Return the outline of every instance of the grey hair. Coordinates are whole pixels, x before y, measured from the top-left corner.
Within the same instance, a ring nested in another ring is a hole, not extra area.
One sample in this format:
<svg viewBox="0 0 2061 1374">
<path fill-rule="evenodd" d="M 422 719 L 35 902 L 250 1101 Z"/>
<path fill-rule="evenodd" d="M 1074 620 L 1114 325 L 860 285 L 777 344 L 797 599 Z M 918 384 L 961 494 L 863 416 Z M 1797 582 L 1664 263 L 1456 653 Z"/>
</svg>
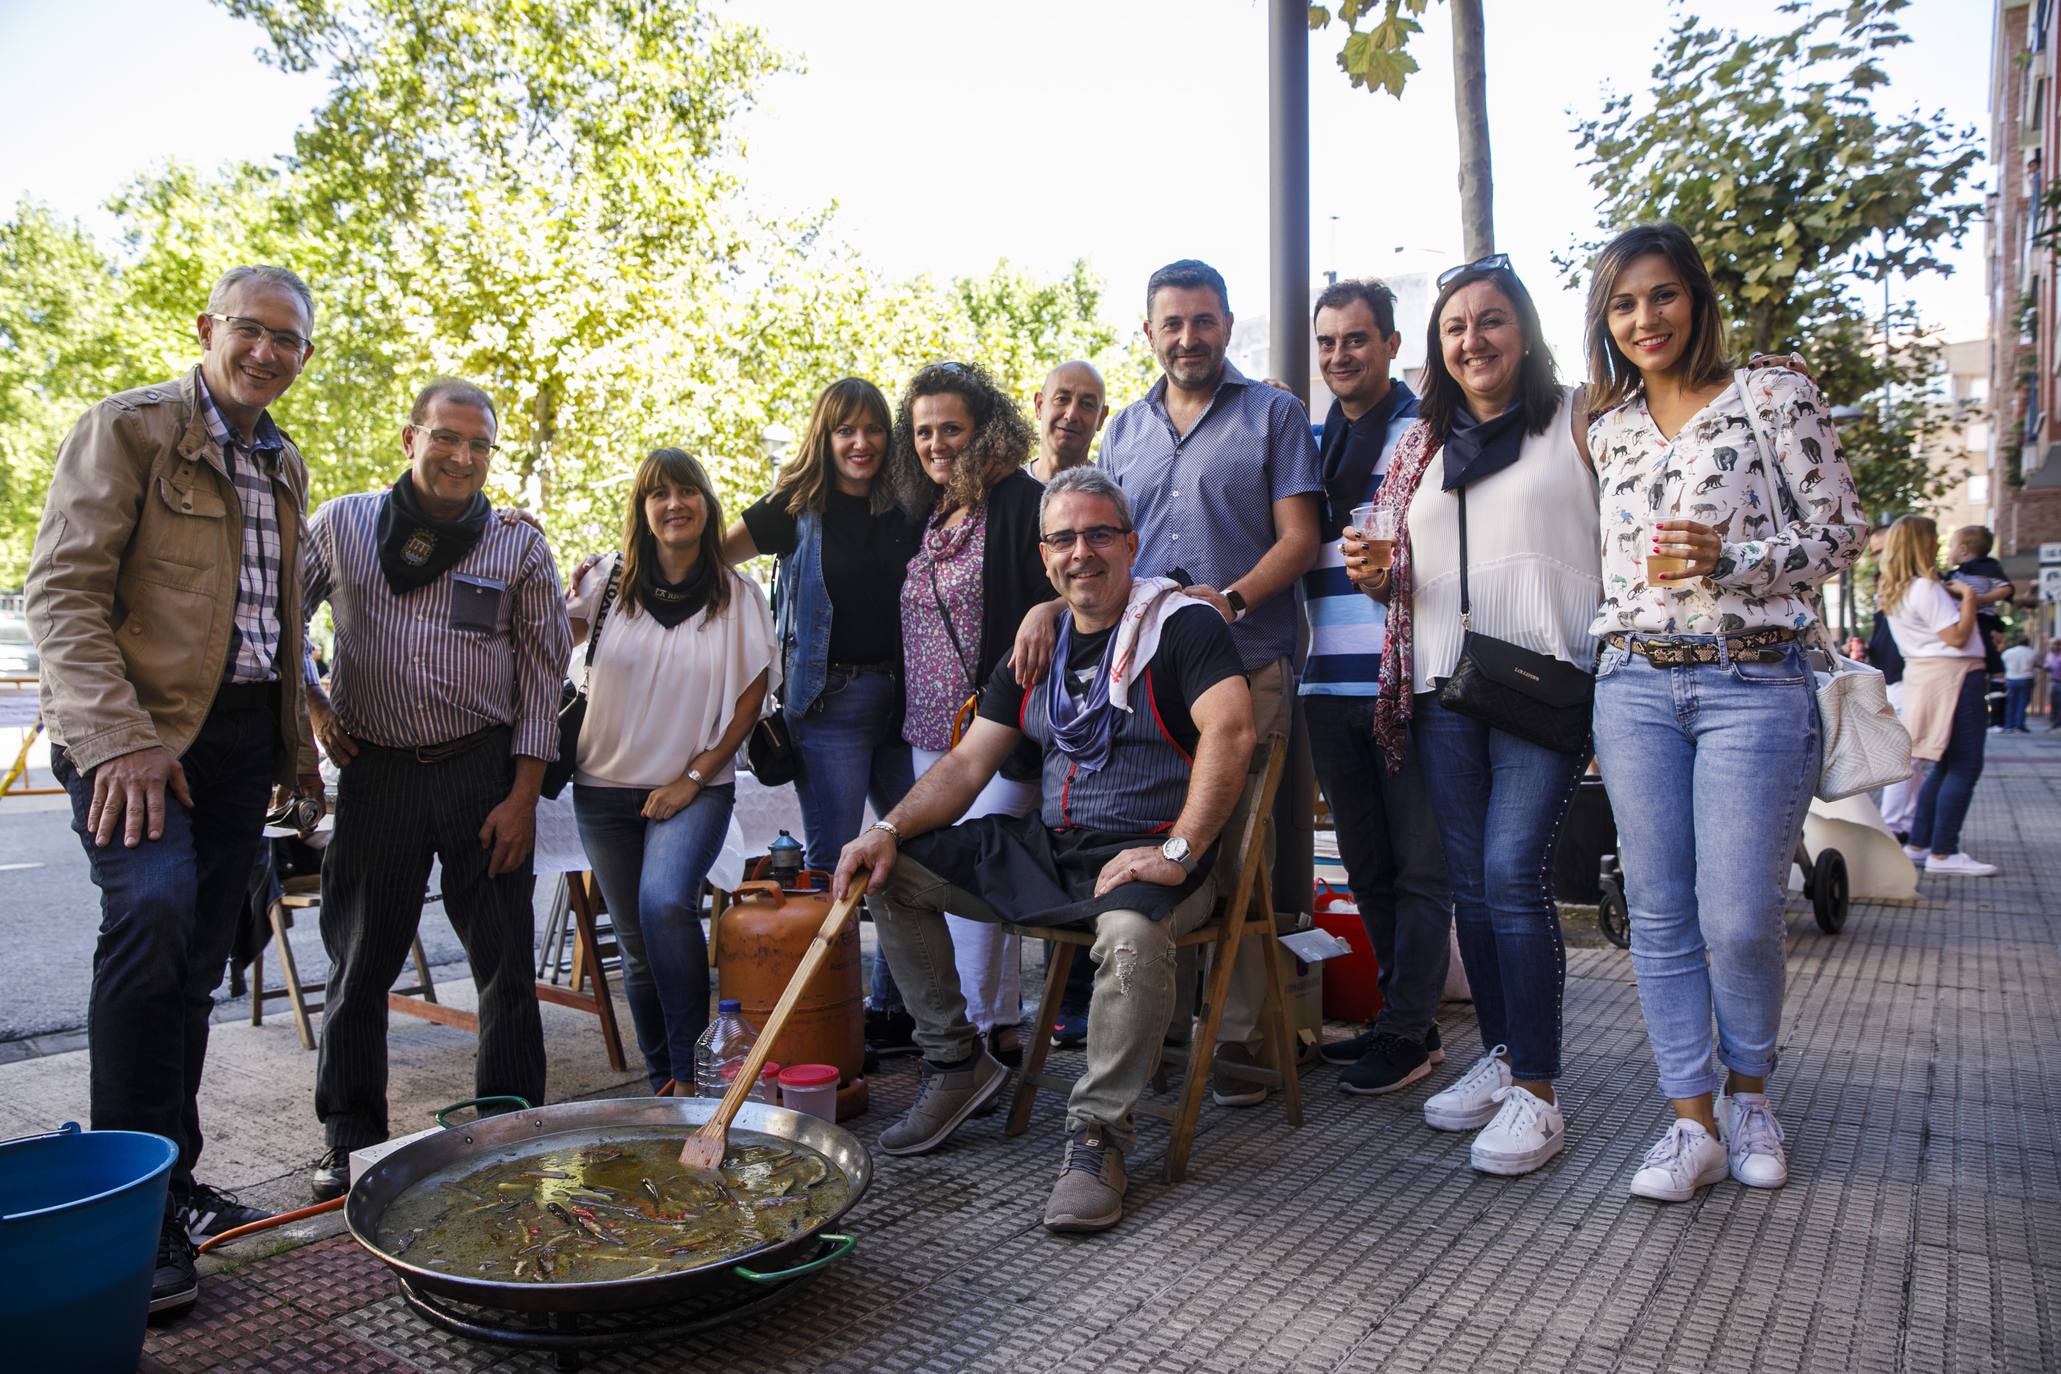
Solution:
<svg viewBox="0 0 2061 1374">
<path fill-rule="evenodd" d="M 1101 468 L 1089 464 L 1062 471 L 1046 485 L 1039 505 L 1039 527 L 1042 535 L 1046 510 L 1055 497 L 1069 493 L 1108 499 L 1116 508 L 1126 529 L 1134 525 L 1131 506 L 1121 486 Z"/>
<path fill-rule="evenodd" d="M 229 295 L 246 281 L 288 290 L 300 300 L 312 329 L 316 314 L 312 293 L 304 281 L 293 271 L 285 267 L 262 265 L 243 265 L 229 269 L 215 283 L 208 296 L 207 309 L 214 313 L 221 313 Z"/>
<path fill-rule="evenodd" d="M 476 384 L 458 377 L 444 376 L 433 379 L 419 390 L 411 405 L 409 419 L 411 424 L 420 425 L 427 421 L 430 406 L 439 399 L 447 399 L 455 403 L 478 408 L 488 413 L 498 429 L 498 411 L 490 395 Z"/>
</svg>

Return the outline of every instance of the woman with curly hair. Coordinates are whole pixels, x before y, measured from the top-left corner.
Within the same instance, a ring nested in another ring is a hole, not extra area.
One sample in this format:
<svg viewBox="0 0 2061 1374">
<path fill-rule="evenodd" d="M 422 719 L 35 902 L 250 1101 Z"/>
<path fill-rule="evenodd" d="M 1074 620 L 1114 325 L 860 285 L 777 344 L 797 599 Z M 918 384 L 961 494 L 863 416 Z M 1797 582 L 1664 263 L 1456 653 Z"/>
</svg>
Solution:
<svg viewBox="0 0 2061 1374">
<path fill-rule="evenodd" d="M 952 747 L 961 713 L 1012 647 L 1018 627 L 1032 606 L 1055 596 L 1039 552 L 1038 509 L 1043 487 L 1022 468 L 1035 447 L 1035 430 L 1012 399 L 978 366 L 945 361 L 919 370 L 902 397 L 895 422 L 895 451 L 913 506 L 930 510 L 900 595 L 906 709 L 902 728 L 918 776 Z M 1020 1064 L 1020 939 L 989 923 L 948 917 L 969 1017 L 1003 1063 Z M 1021 815 L 1038 802 L 1034 771 L 1006 766 L 966 813 L 965 819 L 998 812 Z"/>
</svg>

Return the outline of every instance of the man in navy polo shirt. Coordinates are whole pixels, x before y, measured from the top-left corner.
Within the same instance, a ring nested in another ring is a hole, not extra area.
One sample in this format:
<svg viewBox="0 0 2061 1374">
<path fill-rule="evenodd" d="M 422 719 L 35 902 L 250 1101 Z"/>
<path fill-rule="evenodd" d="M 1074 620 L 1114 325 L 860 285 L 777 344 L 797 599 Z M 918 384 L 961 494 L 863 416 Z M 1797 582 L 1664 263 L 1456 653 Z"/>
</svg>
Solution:
<svg viewBox="0 0 2061 1374">
<path fill-rule="evenodd" d="M 1357 506 L 1373 501 L 1396 445 L 1417 414 L 1417 396 L 1390 372 L 1402 340 L 1394 319 L 1395 294 L 1380 281 L 1339 281 L 1320 293 L 1314 307 L 1318 365 L 1335 399 L 1324 421 L 1320 452 L 1325 490 L 1318 564 L 1302 578 L 1311 638 L 1300 691 L 1316 772 L 1334 817 L 1341 859 L 1377 959 L 1383 1006 L 1366 1033 L 1321 1047 L 1325 1060 L 1347 1066 L 1339 1081 L 1345 1092 L 1372 1095 L 1396 1091 L 1424 1077 L 1443 1057 L 1434 1017 L 1448 971 L 1451 903 L 1440 840 L 1414 755 L 1393 776 L 1387 771 L 1373 735 L 1373 710 L 1384 642 L 1386 609 L 1348 581 L 1338 540 Z"/>
</svg>

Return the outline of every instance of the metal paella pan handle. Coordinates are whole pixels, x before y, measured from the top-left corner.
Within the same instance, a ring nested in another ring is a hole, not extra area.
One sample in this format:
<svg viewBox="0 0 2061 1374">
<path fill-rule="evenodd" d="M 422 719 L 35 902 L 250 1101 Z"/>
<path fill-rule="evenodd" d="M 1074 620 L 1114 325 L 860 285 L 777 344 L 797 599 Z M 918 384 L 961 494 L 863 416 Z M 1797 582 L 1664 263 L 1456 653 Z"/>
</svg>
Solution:
<svg viewBox="0 0 2061 1374">
<path fill-rule="evenodd" d="M 453 1128 L 453 1123 L 446 1119 L 448 1115 L 468 1107 L 478 1107 L 487 1104 L 511 1104 L 516 1110 L 527 1111 L 532 1109 L 533 1104 L 518 1096 L 501 1095 L 466 1099 L 448 1105 L 433 1112 L 433 1119 L 440 1128 L 448 1130 Z"/>
<path fill-rule="evenodd" d="M 824 1233 L 816 1238 L 831 1246 L 828 1252 L 815 1259 L 789 1269 L 767 1272 L 755 1270 L 742 1265 L 733 1266 L 732 1271 L 737 1276 L 753 1282 L 771 1284 L 816 1272 L 851 1251 L 858 1243 L 854 1235 L 839 1233 Z"/>
</svg>

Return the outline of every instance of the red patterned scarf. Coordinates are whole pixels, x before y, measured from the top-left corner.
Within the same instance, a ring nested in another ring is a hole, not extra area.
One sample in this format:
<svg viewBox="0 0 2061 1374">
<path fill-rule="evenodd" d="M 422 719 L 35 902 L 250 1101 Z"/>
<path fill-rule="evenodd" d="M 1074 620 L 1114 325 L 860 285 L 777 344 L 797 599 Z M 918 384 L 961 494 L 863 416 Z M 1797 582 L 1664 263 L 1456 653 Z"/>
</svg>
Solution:
<svg viewBox="0 0 2061 1374">
<path fill-rule="evenodd" d="M 1399 771 L 1408 745 L 1413 704 L 1412 559 L 1407 513 L 1418 488 L 1440 448 L 1428 424 L 1420 419 L 1405 432 L 1392 456 L 1389 471 L 1378 492 L 1378 505 L 1394 512 L 1398 532 L 1390 578 L 1385 640 L 1375 710 L 1374 734 L 1390 774 Z"/>
</svg>

